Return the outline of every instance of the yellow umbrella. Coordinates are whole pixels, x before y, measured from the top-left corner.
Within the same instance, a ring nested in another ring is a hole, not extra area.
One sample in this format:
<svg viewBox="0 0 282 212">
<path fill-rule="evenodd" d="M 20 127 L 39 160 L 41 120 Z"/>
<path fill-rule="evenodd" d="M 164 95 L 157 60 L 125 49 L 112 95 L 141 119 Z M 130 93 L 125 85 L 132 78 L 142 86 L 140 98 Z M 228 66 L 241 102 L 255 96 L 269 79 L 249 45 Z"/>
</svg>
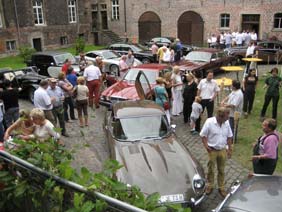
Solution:
<svg viewBox="0 0 282 212">
<path fill-rule="evenodd" d="M 236 72 L 237 78 L 238 81 L 239 79 L 238 73 L 240 73 L 238 72 L 245 70 L 240 66 L 222 66 L 221 69 L 225 71 L 232 72 Z"/>
</svg>

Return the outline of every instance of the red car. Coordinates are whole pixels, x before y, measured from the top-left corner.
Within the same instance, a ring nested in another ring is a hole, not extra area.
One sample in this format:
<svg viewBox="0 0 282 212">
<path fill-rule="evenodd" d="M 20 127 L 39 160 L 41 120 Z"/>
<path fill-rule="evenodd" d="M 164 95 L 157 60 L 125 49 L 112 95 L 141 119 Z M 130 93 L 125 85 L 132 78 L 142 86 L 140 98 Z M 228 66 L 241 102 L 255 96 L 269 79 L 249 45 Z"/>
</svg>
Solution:
<svg viewBox="0 0 282 212">
<path fill-rule="evenodd" d="M 138 100 L 139 98 L 135 86 L 135 80 L 139 71 L 143 71 L 147 78 L 151 87 L 154 88 L 156 84 L 156 78 L 164 76 L 165 72 L 170 72 L 172 68 L 170 66 L 163 64 L 143 64 L 130 69 L 125 75 L 122 80 L 117 82 L 102 92 L 100 100 L 100 104 L 107 107 L 111 108 L 112 104 L 119 101 L 132 100 Z M 151 90 L 148 86 L 146 82 L 145 76 L 143 79 L 141 78 L 142 85 L 146 91 L 146 95 L 151 95 Z"/>
</svg>

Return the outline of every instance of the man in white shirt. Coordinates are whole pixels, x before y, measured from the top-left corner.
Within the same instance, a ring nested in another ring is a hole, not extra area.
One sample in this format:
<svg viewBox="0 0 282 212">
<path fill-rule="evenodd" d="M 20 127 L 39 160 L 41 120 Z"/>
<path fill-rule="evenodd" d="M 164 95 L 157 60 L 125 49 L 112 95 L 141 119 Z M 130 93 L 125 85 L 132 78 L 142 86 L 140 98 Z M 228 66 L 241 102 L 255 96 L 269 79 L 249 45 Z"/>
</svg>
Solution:
<svg viewBox="0 0 282 212">
<path fill-rule="evenodd" d="M 209 156 L 208 167 L 208 171 L 207 175 L 208 185 L 206 191 L 207 196 L 212 192 L 214 185 L 215 164 L 217 166 L 218 174 L 217 176 L 219 193 L 223 197 L 227 196 L 224 187 L 225 174 L 224 170 L 227 157 L 231 159 L 232 149 L 232 132 L 228 121 L 229 112 L 228 108 L 221 107 L 217 109 L 217 113 L 215 117 L 208 118 L 204 124 L 200 134 L 203 144 L 207 151 Z M 228 149 L 225 148 L 228 146 Z"/>
<path fill-rule="evenodd" d="M 256 41 L 257 41 L 257 34 L 254 30 L 251 34 L 251 40 Z"/>
<path fill-rule="evenodd" d="M 38 108 L 43 110 L 46 118 L 47 119 L 53 124 L 55 125 L 55 120 L 52 112 L 53 106 L 52 102 L 56 99 L 53 96 L 52 98 L 48 95 L 47 90 L 49 84 L 48 80 L 41 80 L 41 81 L 38 88 L 34 93 L 34 104 L 35 108 Z"/>
<path fill-rule="evenodd" d="M 243 42 L 243 36 L 241 32 L 239 32 L 236 36 L 235 40 L 236 38 L 236 45 L 238 46 L 242 46 Z"/>
<path fill-rule="evenodd" d="M 214 100 L 218 94 L 218 93 L 220 90 L 220 89 L 216 82 L 213 78 L 213 73 L 212 71 L 208 71 L 207 73 L 207 77 L 206 78 L 201 80 L 197 88 L 198 88 L 198 94 L 196 94 L 202 98 L 201 104 L 203 108 L 203 112 L 207 107 L 207 112 L 208 118 L 213 116 L 214 104 Z"/>
<path fill-rule="evenodd" d="M 127 56 L 126 57 L 126 61 L 125 61 L 128 67 L 131 68 L 134 66 L 134 58 L 133 54 L 131 50 L 129 50 Z"/>
<path fill-rule="evenodd" d="M 225 107 L 230 108 L 229 123 L 232 130 L 234 141 L 238 140 L 237 139 L 237 133 L 238 123 L 237 126 L 234 126 L 234 118 L 235 112 L 238 112 L 240 117 L 242 111 L 243 105 L 243 94 L 241 90 L 241 86 L 239 81 L 235 80 L 233 80 L 232 83 L 232 91 L 221 103 L 221 105 Z M 234 131 L 235 127 L 236 129 L 235 134 Z M 238 118 L 239 120 L 239 117 Z"/>
<path fill-rule="evenodd" d="M 89 90 L 89 106 L 92 107 L 93 107 L 93 99 L 95 104 L 96 109 L 97 108 L 99 108 L 100 90 L 100 89 L 102 78 L 101 72 L 99 68 L 93 65 L 93 62 L 89 61 L 88 64 L 89 65 L 85 68 L 84 73 L 83 75 L 87 82 L 86 84 Z M 95 101 L 94 99 L 94 95 L 95 97 Z"/>
<path fill-rule="evenodd" d="M 225 35 L 225 42 L 226 48 L 230 48 L 232 43 L 232 34 L 231 36 L 230 32 L 227 32 Z"/>
</svg>

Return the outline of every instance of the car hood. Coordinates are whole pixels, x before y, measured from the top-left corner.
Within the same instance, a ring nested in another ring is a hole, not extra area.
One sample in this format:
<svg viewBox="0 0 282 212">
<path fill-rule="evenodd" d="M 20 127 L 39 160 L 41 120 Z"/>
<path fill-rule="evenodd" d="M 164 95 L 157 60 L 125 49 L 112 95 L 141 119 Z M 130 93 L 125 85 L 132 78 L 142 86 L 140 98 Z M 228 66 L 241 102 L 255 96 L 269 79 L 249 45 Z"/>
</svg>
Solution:
<svg viewBox="0 0 282 212">
<path fill-rule="evenodd" d="M 15 77 L 19 80 L 28 80 L 32 81 L 37 80 L 47 79 L 48 77 L 41 75 L 40 75 L 36 73 L 30 73 L 20 76 Z"/>
<path fill-rule="evenodd" d="M 173 138 L 170 137 L 163 140 L 153 141 L 148 140 L 134 143 L 124 142 L 117 142 L 116 154 L 116 158 L 124 167 L 120 169 L 117 173 L 118 180 L 131 185 L 137 185 L 143 193 L 148 194 L 158 192 L 162 195 L 182 194 L 187 198 L 195 195 L 192 185 L 193 178 L 196 174 L 200 174 L 203 179 L 204 177 L 202 169 L 198 172 L 197 165 L 191 157 L 187 150 Z"/>
<path fill-rule="evenodd" d="M 112 97 L 124 99 L 136 100 L 139 99 L 138 94 L 136 90 L 134 82 L 133 83 L 129 83 L 128 81 L 123 80 L 121 81 L 120 81 L 111 86 L 102 92 L 102 96 Z"/>
<path fill-rule="evenodd" d="M 206 62 L 197 62 L 186 60 L 183 59 L 183 60 L 176 62 L 175 65 L 178 65 L 180 69 L 180 70 L 184 70 L 193 71 L 195 69 L 197 69 L 202 66 L 208 63 Z"/>
<path fill-rule="evenodd" d="M 228 208 L 251 212 L 263 212 L 267 211 L 271 212 L 282 211 L 282 206 L 281 202 L 282 198 L 282 176 L 257 176 L 243 182 L 242 183 L 237 191 L 231 197 L 227 199 L 223 207 L 224 208 Z"/>
</svg>

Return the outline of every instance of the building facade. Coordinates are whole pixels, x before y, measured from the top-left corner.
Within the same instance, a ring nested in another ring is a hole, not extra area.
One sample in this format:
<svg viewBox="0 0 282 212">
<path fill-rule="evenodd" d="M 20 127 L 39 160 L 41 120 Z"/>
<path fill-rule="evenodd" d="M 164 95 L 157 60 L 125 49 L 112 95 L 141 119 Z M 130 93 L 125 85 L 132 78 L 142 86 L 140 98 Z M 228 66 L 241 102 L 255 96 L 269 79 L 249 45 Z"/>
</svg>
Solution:
<svg viewBox="0 0 282 212">
<path fill-rule="evenodd" d="M 1 56 L 17 53 L 20 46 L 27 46 L 35 48 L 38 51 L 61 47 L 66 47 L 71 44 L 73 44 L 78 36 L 83 37 L 88 41 L 91 37 L 91 27 L 90 20 L 88 20 L 88 10 L 86 1 L 74 0 L 0 0 L 0 54 Z"/>
<path fill-rule="evenodd" d="M 129 40 L 142 42 L 153 37 L 162 36 L 179 37 L 185 43 L 199 45 L 203 44 L 211 34 L 223 31 L 241 31 L 245 30 L 254 31 L 258 34 L 259 39 L 266 39 L 274 36 L 282 40 L 282 0 L 189 0 L 136 0 L 107 0 L 108 8 L 109 21 L 108 25 L 111 30 L 121 36 L 127 36 Z"/>
</svg>

